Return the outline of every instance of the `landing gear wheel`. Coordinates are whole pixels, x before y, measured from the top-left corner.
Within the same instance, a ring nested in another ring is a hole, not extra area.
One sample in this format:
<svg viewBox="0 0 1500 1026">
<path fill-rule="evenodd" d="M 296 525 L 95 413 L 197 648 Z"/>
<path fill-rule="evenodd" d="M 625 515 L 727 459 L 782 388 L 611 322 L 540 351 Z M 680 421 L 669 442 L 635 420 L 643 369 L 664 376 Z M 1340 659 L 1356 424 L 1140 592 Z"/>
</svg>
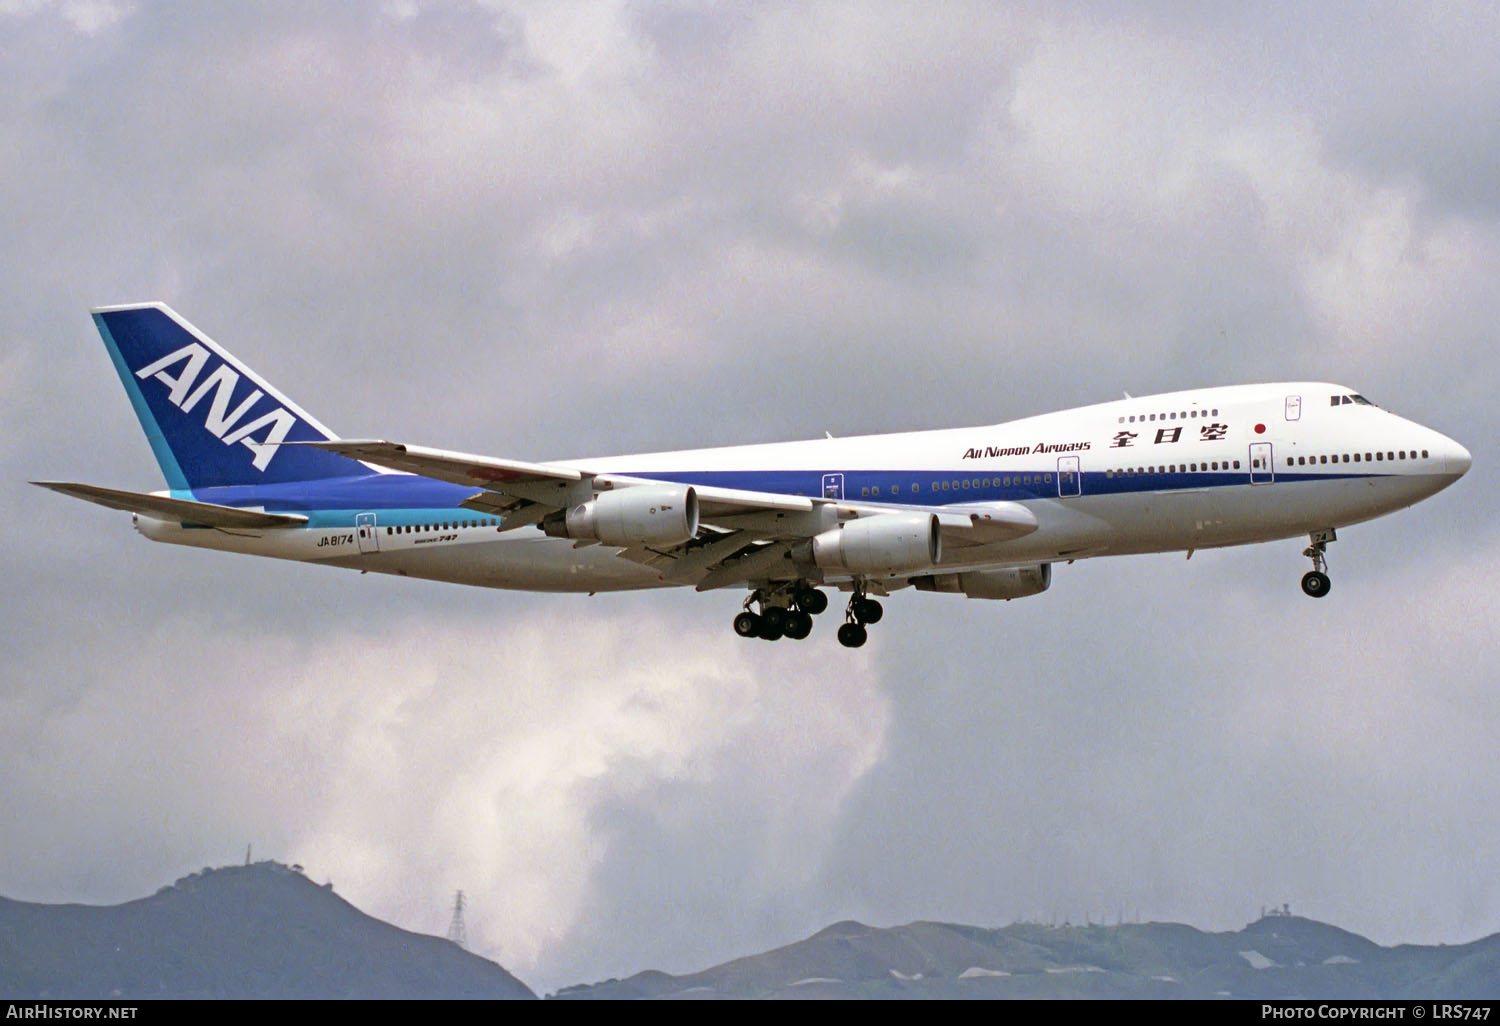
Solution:
<svg viewBox="0 0 1500 1026">
<path fill-rule="evenodd" d="M 1320 598 L 1326 595 L 1331 588 L 1331 582 L 1328 575 L 1315 569 L 1305 574 L 1301 581 L 1301 587 L 1305 594 L 1311 597 Z"/>
<path fill-rule="evenodd" d="M 734 619 L 733 624 L 735 632 L 738 636 L 745 638 L 759 637 L 761 626 L 761 618 L 756 614 L 747 610 L 737 615 Z"/>
<path fill-rule="evenodd" d="M 837 634 L 839 642 L 844 646 L 850 648 L 858 648 L 865 644 L 867 637 L 867 632 L 862 624 L 851 622 L 847 622 L 839 627 Z"/>
<path fill-rule="evenodd" d="M 811 615 L 818 615 L 827 609 L 829 602 L 827 595 L 823 592 L 815 588 L 800 589 L 796 594 L 796 604 L 804 612 Z"/>
<path fill-rule="evenodd" d="M 793 611 L 788 614 L 784 628 L 785 637 L 795 640 L 801 640 L 807 638 L 812 630 L 813 624 L 812 616 L 804 611 Z"/>
<path fill-rule="evenodd" d="M 1304 575 L 1301 582 L 1302 589 L 1307 596 L 1318 598 L 1325 596 L 1331 588 L 1331 582 L 1327 574 L 1326 546 L 1337 539 L 1335 529 L 1329 528 L 1310 532 L 1310 545 L 1302 554 L 1313 561 L 1313 570 Z"/>
<path fill-rule="evenodd" d="M 859 598 L 853 603 L 852 610 L 857 620 L 864 624 L 874 624 L 879 622 L 883 615 L 883 608 L 879 602 L 873 599 Z"/>
<path fill-rule="evenodd" d="M 766 606 L 762 611 L 761 618 L 764 625 L 772 627 L 778 631 L 778 635 L 785 630 L 790 612 L 787 608 L 775 606 Z"/>
<path fill-rule="evenodd" d="M 783 622 L 773 622 L 769 617 L 761 616 L 759 637 L 768 641 L 776 641 L 785 635 L 785 626 Z"/>
</svg>

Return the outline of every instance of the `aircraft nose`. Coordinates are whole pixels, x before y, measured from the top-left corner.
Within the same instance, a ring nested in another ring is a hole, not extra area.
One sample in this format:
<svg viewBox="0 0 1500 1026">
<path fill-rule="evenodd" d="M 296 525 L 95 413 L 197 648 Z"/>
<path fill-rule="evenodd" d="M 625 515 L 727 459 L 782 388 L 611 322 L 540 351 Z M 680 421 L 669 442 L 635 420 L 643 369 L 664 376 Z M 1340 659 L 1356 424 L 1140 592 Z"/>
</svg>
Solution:
<svg viewBox="0 0 1500 1026">
<path fill-rule="evenodd" d="M 1446 448 L 1444 462 L 1445 472 L 1455 478 L 1460 477 L 1468 471 L 1472 464 L 1472 458 L 1470 452 L 1462 445 L 1450 439 Z"/>
</svg>

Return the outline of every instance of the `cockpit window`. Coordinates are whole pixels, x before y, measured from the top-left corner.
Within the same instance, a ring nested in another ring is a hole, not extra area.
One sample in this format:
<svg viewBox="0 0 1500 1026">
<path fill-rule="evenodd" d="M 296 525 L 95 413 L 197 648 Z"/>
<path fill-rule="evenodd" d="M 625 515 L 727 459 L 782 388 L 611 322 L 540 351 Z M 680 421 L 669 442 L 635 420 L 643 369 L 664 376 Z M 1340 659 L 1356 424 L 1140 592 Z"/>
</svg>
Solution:
<svg viewBox="0 0 1500 1026">
<path fill-rule="evenodd" d="M 1376 405 L 1361 395 L 1357 394 L 1344 394 L 1330 396 L 1330 405 L 1334 406 L 1356 404 L 1361 405 L 1372 406 Z"/>
<path fill-rule="evenodd" d="M 1358 394 L 1351 395 L 1353 401 L 1357 404 L 1371 406 L 1375 405 L 1363 396 Z"/>
</svg>

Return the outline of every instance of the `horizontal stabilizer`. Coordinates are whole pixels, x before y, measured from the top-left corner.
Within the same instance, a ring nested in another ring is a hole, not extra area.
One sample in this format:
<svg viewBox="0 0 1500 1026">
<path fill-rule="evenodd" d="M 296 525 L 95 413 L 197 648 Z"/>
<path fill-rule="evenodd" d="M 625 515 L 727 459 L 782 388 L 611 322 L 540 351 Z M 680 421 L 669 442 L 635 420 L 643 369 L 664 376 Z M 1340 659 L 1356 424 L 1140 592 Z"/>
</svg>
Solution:
<svg viewBox="0 0 1500 1026">
<path fill-rule="evenodd" d="M 308 517 L 292 514 L 276 514 L 156 495 L 111 489 L 77 483 L 36 481 L 30 483 L 73 497 L 111 508 L 139 514 L 162 521 L 225 528 L 282 528 L 299 526 L 307 522 Z"/>
</svg>

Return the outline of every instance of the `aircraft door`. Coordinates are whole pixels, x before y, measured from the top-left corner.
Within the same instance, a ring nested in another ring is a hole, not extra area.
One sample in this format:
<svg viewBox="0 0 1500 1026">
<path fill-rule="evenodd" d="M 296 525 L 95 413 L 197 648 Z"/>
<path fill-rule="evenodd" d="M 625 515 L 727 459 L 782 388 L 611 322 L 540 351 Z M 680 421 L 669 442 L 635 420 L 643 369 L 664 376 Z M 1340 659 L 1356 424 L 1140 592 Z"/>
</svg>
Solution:
<svg viewBox="0 0 1500 1026">
<path fill-rule="evenodd" d="M 356 533 L 359 549 L 362 554 L 374 553 L 379 551 L 379 547 L 376 520 L 376 513 L 361 513 L 356 516 Z"/>
<path fill-rule="evenodd" d="M 1301 397 L 1296 395 L 1286 396 L 1285 403 L 1285 419 L 1290 422 L 1300 421 Z"/>
<path fill-rule="evenodd" d="M 1058 476 L 1058 497 L 1066 497 L 1079 496 L 1081 492 L 1081 481 L 1080 458 L 1076 456 L 1059 457 L 1057 466 Z"/>
<path fill-rule="evenodd" d="M 1268 442 L 1251 443 L 1249 447 L 1250 477 L 1251 484 L 1268 484 L 1274 482 L 1274 469 L 1272 449 L 1272 444 Z"/>
<path fill-rule="evenodd" d="M 840 473 L 829 473 L 822 476 L 822 498 L 842 501 L 844 497 L 844 475 Z"/>
</svg>

